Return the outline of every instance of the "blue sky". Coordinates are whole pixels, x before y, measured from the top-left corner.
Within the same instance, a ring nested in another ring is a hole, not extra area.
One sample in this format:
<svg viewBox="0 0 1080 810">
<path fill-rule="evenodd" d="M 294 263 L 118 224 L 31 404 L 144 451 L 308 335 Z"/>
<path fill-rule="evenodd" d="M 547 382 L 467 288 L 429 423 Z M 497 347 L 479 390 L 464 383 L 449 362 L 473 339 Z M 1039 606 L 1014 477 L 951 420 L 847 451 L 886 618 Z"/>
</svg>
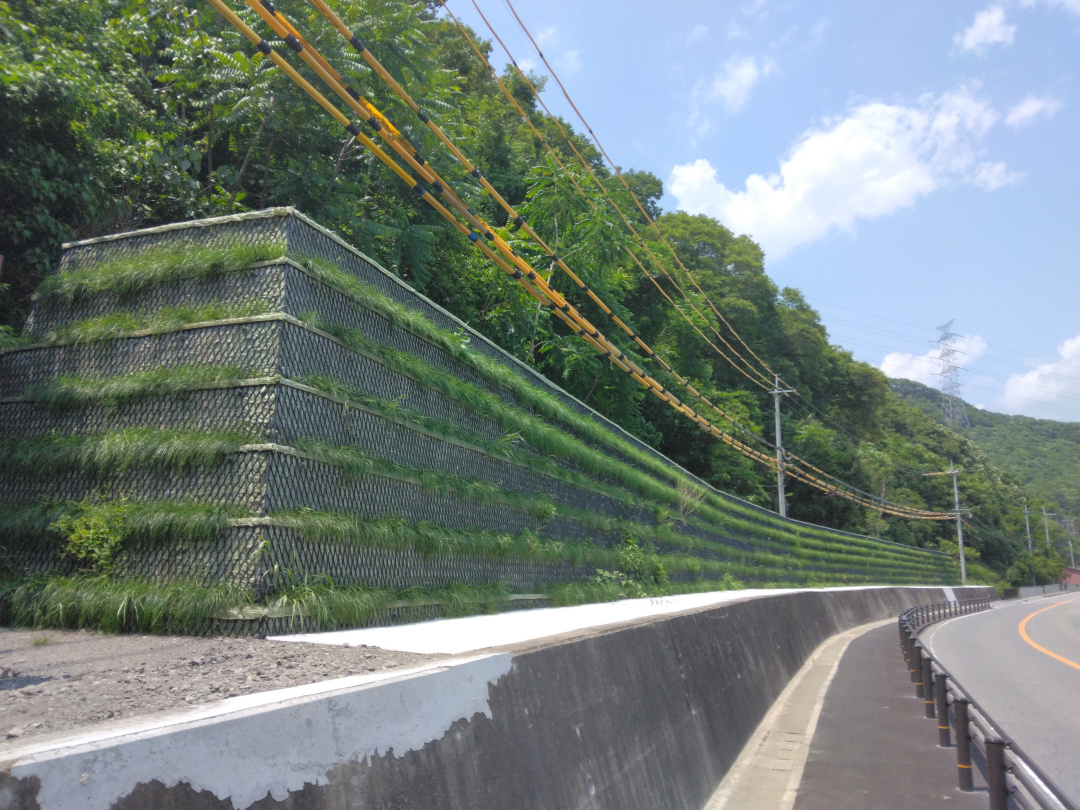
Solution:
<svg viewBox="0 0 1080 810">
<path fill-rule="evenodd" d="M 515 5 L 603 144 L 621 167 L 650 170 L 665 182 L 664 209 L 711 214 L 737 233 L 751 234 L 766 250 L 768 273 L 780 286 L 797 286 L 821 313 L 833 341 L 890 374 L 938 385 L 934 327 L 953 319 L 964 361 L 963 397 L 994 411 L 1076 421 L 1080 415 L 1080 0 L 1003 0 L 999 2 L 901 2 L 821 0 L 812 4 L 764 0 L 740 2 L 668 1 L 516 0 Z M 502 0 L 476 0 L 520 63 L 541 73 L 543 66 Z M 451 0 L 452 10 L 487 38 L 486 29 L 468 0 Z M 553 81 L 544 94 L 550 107 L 577 123 Z M 496 46 L 496 65 L 507 62 Z"/>
</svg>

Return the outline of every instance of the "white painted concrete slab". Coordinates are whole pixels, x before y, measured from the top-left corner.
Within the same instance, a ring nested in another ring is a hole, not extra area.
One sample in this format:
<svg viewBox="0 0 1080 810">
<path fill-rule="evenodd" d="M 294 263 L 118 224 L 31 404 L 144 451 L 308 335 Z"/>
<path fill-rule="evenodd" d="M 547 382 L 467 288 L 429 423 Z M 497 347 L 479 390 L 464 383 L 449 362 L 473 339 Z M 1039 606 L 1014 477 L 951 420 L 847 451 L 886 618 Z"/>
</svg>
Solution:
<svg viewBox="0 0 1080 810">
<path fill-rule="evenodd" d="M 326 784 L 335 766 L 390 753 L 398 757 L 441 738 L 457 720 L 472 720 L 478 713 L 490 718 L 489 688 L 510 672 L 514 656 L 506 653 L 439 662 L 413 669 L 351 677 L 231 699 L 204 709 L 81 734 L 0 753 L 0 759 L 10 763 L 10 774 L 18 780 L 37 776 L 42 783 L 36 798 L 42 810 L 105 810 L 140 784 L 157 780 L 168 788 L 185 782 L 195 791 L 205 791 L 241 810 L 268 796 L 280 802 L 307 784 Z M 4 796 L 0 791 L 0 807 L 6 807 Z"/>
<path fill-rule="evenodd" d="M 746 589 L 631 600 L 557 608 L 545 608 L 441 620 L 405 625 L 272 637 L 278 641 L 283 641 L 355 646 L 364 645 L 393 650 L 429 654 L 459 654 L 531 641 L 567 633 L 721 604 L 727 602 L 791 593 L 798 589 Z"/>
<path fill-rule="evenodd" d="M 385 649 L 426 654 L 461 654 L 533 641 L 553 636 L 748 599 L 794 593 L 809 589 L 747 589 L 690 594 L 556 608 L 544 608 L 392 626 L 272 637 L 279 641 L 355 646 L 364 645 Z M 897 586 L 848 586 L 813 590 L 837 591 L 870 590 Z M 941 586 L 906 586 L 916 588 Z"/>
</svg>

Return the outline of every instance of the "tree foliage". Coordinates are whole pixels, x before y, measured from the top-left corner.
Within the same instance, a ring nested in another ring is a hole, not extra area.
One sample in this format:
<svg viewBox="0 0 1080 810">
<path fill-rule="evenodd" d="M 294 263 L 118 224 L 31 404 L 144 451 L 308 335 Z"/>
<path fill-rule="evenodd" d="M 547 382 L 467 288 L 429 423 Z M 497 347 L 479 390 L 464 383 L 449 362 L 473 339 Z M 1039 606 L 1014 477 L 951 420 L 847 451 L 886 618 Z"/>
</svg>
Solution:
<svg viewBox="0 0 1080 810">
<path fill-rule="evenodd" d="M 8 0 L 0 3 L 0 248 L 4 258 L 0 323 L 20 325 L 31 291 L 55 268 L 61 241 L 184 219 L 281 205 L 298 207 L 578 397 L 714 485 L 766 506 L 776 499 L 772 473 L 702 433 L 587 346 L 472 248 L 244 39 L 199 0 Z M 973 536 L 982 561 L 1004 572 L 1016 555 L 1017 503 L 1017 483 L 996 470 L 974 444 L 899 401 L 881 373 L 830 343 L 819 317 L 795 288 L 779 289 L 765 272 L 765 255 L 756 243 L 706 216 L 660 211 L 663 183 L 649 172 L 628 170 L 623 175 L 694 279 L 685 275 L 591 143 L 562 122 L 581 154 L 689 298 L 689 304 L 667 286 L 694 327 L 666 302 L 627 252 L 649 260 L 549 121 L 543 117 L 524 83 L 508 70 L 501 76 L 534 126 L 545 133 L 589 199 L 582 198 L 456 31 L 427 4 L 402 0 L 339 0 L 334 7 L 365 43 L 540 234 L 622 318 L 705 395 L 751 432 L 772 440 L 771 396 L 699 338 L 717 331 L 748 361 L 753 358 L 723 322 L 732 325 L 758 356 L 802 395 L 785 403 L 784 429 L 789 449 L 830 473 L 897 502 L 935 509 L 952 508 L 944 479 L 921 477 L 921 471 L 943 469 L 950 457 L 965 465 L 962 496 L 990 531 Z M 631 356 L 667 383 L 665 375 L 508 222 L 507 216 L 307 3 L 283 0 L 277 4 L 361 93 L 379 107 L 474 208 Z M 793 483 L 788 492 L 794 517 L 918 546 L 947 545 L 953 526 L 894 519 Z M 249 9 L 237 12 L 258 31 L 267 30 Z"/>
</svg>

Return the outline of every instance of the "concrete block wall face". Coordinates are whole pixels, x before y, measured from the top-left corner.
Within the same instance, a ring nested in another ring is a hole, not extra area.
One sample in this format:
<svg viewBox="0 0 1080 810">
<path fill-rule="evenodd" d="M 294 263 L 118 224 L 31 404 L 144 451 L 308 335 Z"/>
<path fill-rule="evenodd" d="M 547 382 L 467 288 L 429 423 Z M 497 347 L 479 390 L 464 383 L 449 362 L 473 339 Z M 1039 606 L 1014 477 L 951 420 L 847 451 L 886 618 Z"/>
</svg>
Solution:
<svg viewBox="0 0 1080 810">
<path fill-rule="evenodd" d="M 678 535 L 666 552 L 672 580 L 720 579 L 727 570 L 743 582 L 804 582 L 808 576 L 831 582 L 953 582 L 956 571 L 947 557 L 797 523 L 714 490 L 538 375 L 322 228 L 290 209 L 180 224 L 67 245 L 60 267 L 70 275 L 197 249 L 275 246 L 270 259 L 212 275 L 191 271 L 156 284 L 98 285 L 71 296 L 39 295 L 25 329 L 28 345 L 0 353 L 0 508 L 27 507 L 47 498 L 69 503 L 106 490 L 140 501 L 189 502 L 230 507 L 235 515 L 214 541 L 132 541 L 121 554 L 121 574 L 226 581 L 265 593 L 271 566 L 286 566 L 298 576 L 327 575 L 337 583 L 389 588 L 428 585 L 501 583 L 521 594 L 553 583 L 583 581 L 596 574 L 597 565 L 551 555 L 429 554 L 410 548 L 391 550 L 344 538 L 315 540 L 280 515 L 305 509 L 339 513 L 361 522 L 390 518 L 463 532 L 530 533 L 541 543 L 582 543 L 610 551 L 623 545 L 628 521 L 654 533 L 661 519 Z M 101 438 L 138 430 L 241 436 L 225 454 L 165 466 L 138 459 L 105 470 L 64 458 L 30 469 L 18 459 L 60 436 Z M 119 402 L 48 403 L 41 391 L 72 375 L 103 384 L 168 369 L 178 373 L 193 366 L 232 371 L 225 379 L 182 391 L 151 392 Z M 496 405 L 536 419 L 535 406 L 512 387 L 525 384 L 565 413 L 540 419 L 574 441 L 576 456 L 553 456 L 531 443 L 517 443 Z M 214 320 L 186 325 L 180 319 L 105 340 L 69 340 L 72 326 L 124 312 L 149 320 L 178 309 L 218 312 Z M 6 539 L 13 561 L 22 570 L 74 570 L 51 533 L 24 533 Z M 401 323 L 391 307 L 404 306 L 438 329 L 468 338 L 467 351 L 450 351 L 422 328 Z M 679 512 L 676 481 L 707 491 L 701 511 Z M 463 381 L 494 404 L 485 411 L 429 375 Z M 318 269 L 327 263 L 366 286 L 359 297 Z M 367 466 L 345 467 L 325 449 L 344 447 L 367 455 Z M 423 473 L 456 476 L 458 487 L 433 487 Z M 555 514 L 521 504 L 539 496 L 554 505 Z M 424 374 L 395 361 L 394 357 L 423 361 Z M 508 378 L 484 370 L 483 361 L 494 361 Z M 517 446 L 512 457 L 498 451 L 499 441 Z"/>
<path fill-rule="evenodd" d="M 912 605 L 944 601 L 944 589 L 887 587 L 786 592 L 735 599 L 720 605 L 582 633 L 568 640 L 543 640 L 437 662 L 416 670 L 328 682 L 307 693 L 294 689 L 226 702 L 217 709 L 0 751 L 0 800 L 6 810 L 140 810 L 151 807 L 179 810 L 508 810 L 701 810 L 773 702 L 818 645 L 832 635 L 868 622 L 893 618 Z M 995 595 L 992 588 L 955 588 L 960 600 Z"/>
</svg>

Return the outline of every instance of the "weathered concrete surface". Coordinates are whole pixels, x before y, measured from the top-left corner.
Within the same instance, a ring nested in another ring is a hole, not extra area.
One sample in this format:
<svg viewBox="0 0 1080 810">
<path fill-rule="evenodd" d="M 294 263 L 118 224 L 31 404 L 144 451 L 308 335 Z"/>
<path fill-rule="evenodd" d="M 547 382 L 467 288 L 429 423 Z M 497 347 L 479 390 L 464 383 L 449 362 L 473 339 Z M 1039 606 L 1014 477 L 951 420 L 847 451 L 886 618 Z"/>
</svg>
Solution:
<svg viewBox="0 0 1080 810">
<path fill-rule="evenodd" d="M 408 673 L 328 682 L 304 695 L 300 689 L 264 694 L 261 705 L 226 702 L 215 712 L 172 718 L 168 723 L 0 752 L 0 810 L 102 810 L 121 808 L 343 810 L 347 808 L 480 810 L 502 808 L 527 810 L 598 809 L 701 810 L 784 685 L 825 638 L 854 626 L 893 616 L 910 605 L 943 600 L 941 588 L 875 588 L 788 592 L 596 631 L 571 639 L 544 640 L 482 656 L 446 661 Z M 976 588 L 957 592 L 960 599 L 976 596 Z"/>
</svg>

